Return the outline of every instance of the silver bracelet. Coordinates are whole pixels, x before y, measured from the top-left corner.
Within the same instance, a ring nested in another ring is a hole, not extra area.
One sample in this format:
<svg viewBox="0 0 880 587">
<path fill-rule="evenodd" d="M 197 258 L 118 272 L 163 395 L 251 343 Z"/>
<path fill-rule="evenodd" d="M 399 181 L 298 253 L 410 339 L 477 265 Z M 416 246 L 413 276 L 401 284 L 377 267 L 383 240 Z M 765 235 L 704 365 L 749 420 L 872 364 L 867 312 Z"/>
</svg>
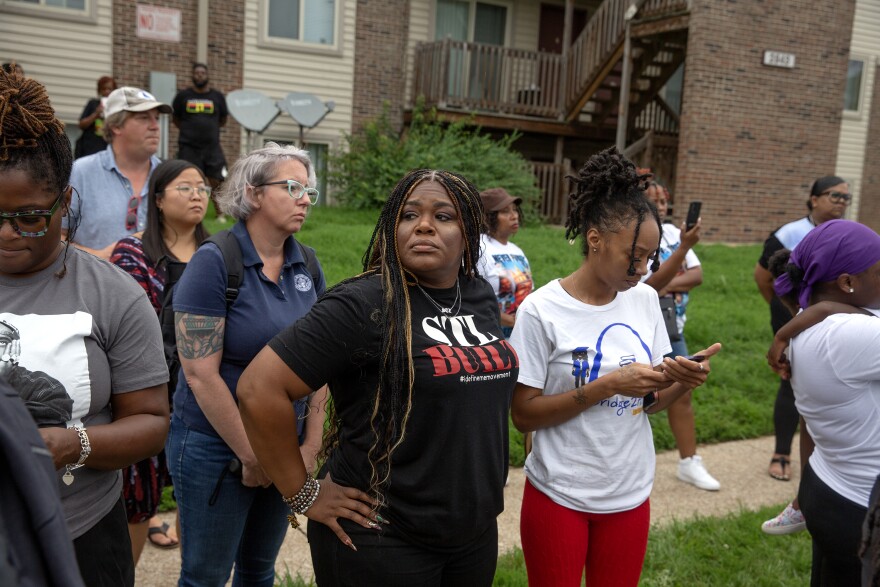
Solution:
<svg viewBox="0 0 880 587">
<path fill-rule="evenodd" d="M 91 448 L 89 438 L 87 434 L 86 427 L 82 426 L 74 426 L 72 429 L 76 431 L 80 440 L 81 448 L 80 456 L 78 462 L 74 464 L 69 464 L 65 465 L 66 471 L 62 478 L 63 482 L 68 486 L 72 484 L 74 480 L 74 477 L 72 471 L 83 466 L 86 460 L 89 456 L 91 452 Z"/>
</svg>

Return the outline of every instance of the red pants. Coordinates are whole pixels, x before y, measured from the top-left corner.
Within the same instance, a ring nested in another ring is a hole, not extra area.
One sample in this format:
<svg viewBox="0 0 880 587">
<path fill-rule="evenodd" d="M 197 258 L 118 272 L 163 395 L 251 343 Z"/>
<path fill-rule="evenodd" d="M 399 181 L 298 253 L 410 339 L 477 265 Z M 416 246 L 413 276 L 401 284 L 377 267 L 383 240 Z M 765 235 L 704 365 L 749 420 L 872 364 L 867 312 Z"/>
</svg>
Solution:
<svg viewBox="0 0 880 587">
<path fill-rule="evenodd" d="M 638 585 L 646 550 L 650 519 L 649 499 L 632 510 L 609 514 L 587 513 L 573 510 L 557 504 L 530 484 L 527 479 L 522 503 L 520 528 L 522 543 L 530 587 L 579 587 L 585 571 L 587 587 L 634 587 Z"/>
</svg>

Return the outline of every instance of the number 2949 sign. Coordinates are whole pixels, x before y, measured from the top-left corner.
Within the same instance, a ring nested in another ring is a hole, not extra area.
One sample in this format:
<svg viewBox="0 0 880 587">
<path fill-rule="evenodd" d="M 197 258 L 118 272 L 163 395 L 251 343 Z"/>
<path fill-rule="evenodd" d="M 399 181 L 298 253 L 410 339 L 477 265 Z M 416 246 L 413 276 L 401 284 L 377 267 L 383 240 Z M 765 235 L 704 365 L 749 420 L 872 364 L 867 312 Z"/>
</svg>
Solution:
<svg viewBox="0 0 880 587">
<path fill-rule="evenodd" d="M 791 69 L 795 67 L 795 54 L 776 51 L 766 50 L 763 54 L 763 65 L 772 67 L 787 68 Z"/>
</svg>

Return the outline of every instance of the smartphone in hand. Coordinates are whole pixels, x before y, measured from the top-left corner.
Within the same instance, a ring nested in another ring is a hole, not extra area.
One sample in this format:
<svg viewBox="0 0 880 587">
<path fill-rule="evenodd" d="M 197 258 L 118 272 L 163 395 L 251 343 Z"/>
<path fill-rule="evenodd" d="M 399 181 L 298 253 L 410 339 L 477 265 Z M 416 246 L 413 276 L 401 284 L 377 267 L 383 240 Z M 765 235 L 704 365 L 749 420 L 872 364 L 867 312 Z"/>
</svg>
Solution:
<svg viewBox="0 0 880 587">
<path fill-rule="evenodd" d="M 686 219 L 686 231 L 690 231 L 696 224 L 700 217 L 702 201 L 694 201 L 690 202 Z"/>
</svg>

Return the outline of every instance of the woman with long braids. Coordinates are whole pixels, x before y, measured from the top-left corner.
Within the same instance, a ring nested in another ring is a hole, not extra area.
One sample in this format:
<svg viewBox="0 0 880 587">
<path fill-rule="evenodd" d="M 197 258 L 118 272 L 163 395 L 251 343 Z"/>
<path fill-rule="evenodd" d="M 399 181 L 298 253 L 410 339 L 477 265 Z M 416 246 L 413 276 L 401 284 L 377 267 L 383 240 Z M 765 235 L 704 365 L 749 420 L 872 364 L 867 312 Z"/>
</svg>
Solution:
<svg viewBox="0 0 880 587">
<path fill-rule="evenodd" d="M 72 192 L 69 182 L 73 158 L 63 124 L 56 117 L 44 87 L 34 80 L 3 72 L 0 80 L 0 320 L 15 327 L 20 344 L 4 352 L 0 361 L 45 373 L 60 382 L 73 404 L 70 418 L 62 424 L 43 427 L 40 433 L 54 460 L 63 507 L 84 582 L 89 586 L 134 585 L 134 568 L 122 497 L 121 468 L 160 452 L 170 424 L 166 384 L 168 378 L 158 321 L 143 290 L 122 271 L 62 241 L 62 217 L 68 215 Z M 72 240 L 76 229 L 75 221 L 68 228 Z"/>
<path fill-rule="evenodd" d="M 250 364 L 239 384 L 240 409 L 248 436 L 260 463 L 291 508 L 290 523 L 296 526 L 298 513 L 309 518 L 308 533 L 317 583 L 323 586 L 491 585 L 497 560 L 497 515 L 501 512 L 508 453 L 507 412 L 519 360 L 500 332 L 497 300 L 491 287 L 476 273 L 483 209 L 476 187 L 457 174 L 423 169 L 411 172 L 396 185 L 384 207 L 364 257 L 364 273 L 340 283 L 319 300 L 308 315 L 276 337 Z M 290 402 L 329 382 L 335 412 L 324 448 L 328 457 L 316 480 L 307 474 L 296 446 Z"/>
<path fill-rule="evenodd" d="M 574 180 L 566 237 L 583 239 L 583 264 L 574 272 L 535 291 L 521 305 L 510 342 L 520 355 L 520 372 L 512 404 L 513 422 L 521 432 L 534 431 L 533 446 L 524 466 L 527 478 L 521 510 L 521 535 L 530 586 L 579 586 L 585 572 L 587 585 L 637 586 L 646 548 L 650 518 L 649 497 L 654 479 L 655 457 L 648 413 L 659 412 L 705 381 L 710 370 L 708 358 L 720 350 L 719 343 L 699 352 L 703 359 L 664 358 L 671 348 L 655 290 L 639 281 L 650 265 L 656 270 L 661 231 L 657 209 L 644 195 L 644 176 L 638 175 L 634 165 L 612 148 L 591 157 Z"/>
</svg>

